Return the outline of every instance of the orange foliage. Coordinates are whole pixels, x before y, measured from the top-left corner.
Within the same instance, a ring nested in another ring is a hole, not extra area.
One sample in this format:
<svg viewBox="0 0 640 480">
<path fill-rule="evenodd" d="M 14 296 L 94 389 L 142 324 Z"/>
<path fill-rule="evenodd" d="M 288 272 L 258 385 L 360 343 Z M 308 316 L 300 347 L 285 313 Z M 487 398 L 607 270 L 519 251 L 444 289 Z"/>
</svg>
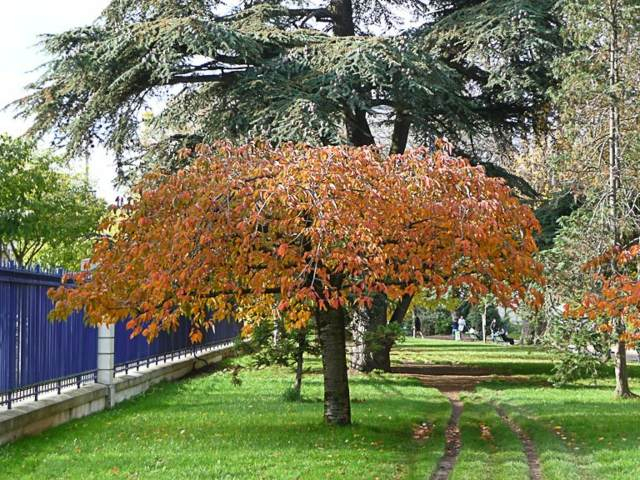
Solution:
<svg viewBox="0 0 640 480">
<path fill-rule="evenodd" d="M 488 178 L 480 167 L 472 167 L 463 159 L 450 157 L 445 150 L 419 149 L 391 158 L 372 148 L 330 147 L 317 149 L 288 145 L 273 149 L 261 143 L 235 147 L 225 143 L 197 148 L 193 165 L 172 175 L 151 174 L 135 190 L 134 199 L 110 220 L 114 238 L 97 243 L 92 261 L 97 267 L 90 275 L 78 276 L 76 289 L 59 288 L 49 294 L 56 301 L 53 318 L 65 319 L 73 309 L 84 309 L 90 323 L 112 323 L 127 317 L 133 332 L 153 339 L 160 329 L 173 329 L 185 316 L 191 319 L 195 341 L 201 329 L 235 312 L 248 321 L 268 315 L 285 314 L 290 323 L 303 326 L 316 308 L 338 308 L 352 301 L 368 304 L 370 292 L 385 292 L 393 299 L 426 287 L 443 296 L 451 287 L 461 287 L 477 297 L 491 292 L 502 302 L 509 305 L 524 297 L 529 280 L 540 280 L 541 267 L 531 258 L 536 249 L 532 234 L 539 227 L 530 209 L 520 204 L 500 179 Z"/>
<path fill-rule="evenodd" d="M 618 339 L 627 342 L 627 348 L 634 348 L 640 340 L 640 278 L 637 271 L 633 272 L 633 268 L 628 268 L 628 272 L 618 272 L 612 275 L 596 274 L 595 278 L 599 287 L 597 291 L 588 293 L 584 296 L 580 305 L 567 308 L 566 315 L 576 317 L 586 317 L 597 322 L 599 331 L 606 333 L 614 333 L 613 321 L 620 318 L 626 326 L 624 333 L 620 334 Z M 640 261 L 640 245 L 635 245 L 625 250 L 610 251 L 603 255 L 598 257 L 586 264 L 586 268 L 593 269 L 603 266 L 607 263 L 613 264 L 619 269 L 625 269 L 634 260 Z"/>
</svg>

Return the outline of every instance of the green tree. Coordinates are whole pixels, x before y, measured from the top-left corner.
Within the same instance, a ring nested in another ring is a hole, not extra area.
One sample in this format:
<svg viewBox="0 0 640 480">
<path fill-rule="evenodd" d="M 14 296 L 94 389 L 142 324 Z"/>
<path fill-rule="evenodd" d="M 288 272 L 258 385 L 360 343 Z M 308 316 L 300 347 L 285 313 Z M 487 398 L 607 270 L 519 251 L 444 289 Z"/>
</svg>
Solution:
<svg viewBox="0 0 640 480">
<path fill-rule="evenodd" d="M 640 138 L 637 127 L 637 119 L 640 114 L 638 98 L 640 30 L 640 6 L 636 0 L 566 0 L 560 4 L 565 37 L 571 48 L 569 53 L 558 61 L 556 71 L 562 82 L 556 96 L 560 116 L 558 165 L 559 177 L 572 191 L 585 197 L 584 205 L 565 224 L 561 243 L 549 252 L 551 258 L 574 261 L 573 271 L 592 257 L 621 249 L 637 240 L 640 230 L 640 217 L 637 206 L 640 172 Z M 623 337 L 625 325 L 622 319 L 614 319 L 615 328 L 612 336 L 617 352 L 615 356 L 617 396 L 630 396 L 626 363 L 626 346 Z M 574 299 L 586 290 L 599 287 L 597 283 L 586 281 L 569 291 L 565 301 Z M 555 282 L 569 284 L 585 276 L 578 273 L 567 281 L 566 272 L 558 271 Z M 601 268 L 601 274 L 615 274 L 617 267 L 614 260 Z"/>
<path fill-rule="evenodd" d="M 60 160 L 47 151 L 38 151 L 34 142 L 12 138 L 7 135 L 0 135 L 0 253 L 3 258 L 14 261 L 21 266 L 38 262 L 46 266 L 65 267 L 77 271 L 81 259 L 90 255 L 91 242 L 88 237 L 95 234 L 98 222 L 106 210 L 104 201 L 98 199 L 85 182 L 60 171 Z"/>
<path fill-rule="evenodd" d="M 54 134 L 54 141 L 73 154 L 87 151 L 98 141 L 117 152 L 123 175 L 132 164 L 139 164 L 139 154 L 224 138 L 243 141 L 260 136 L 276 141 L 301 141 L 315 145 L 349 143 L 356 145 L 386 143 L 393 152 L 403 152 L 411 133 L 420 143 L 430 143 L 437 137 L 446 136 L 476 161 L 481 161 L 481 139 L 490 137 L 505 144 L 532 127 L 537 112 L 547 102 L 546 91 L 551 80 L 549 64 L 559 45 L 551 0 L 429 1 L 329 0 L 320 8 L 302 0 L 299 8 L 288 8 L 284 2 L 243 2 L 241 7 L 223 14 L 222 2 L 211 0 L 114 0 L 93 25 L 45 37 L 44 48 L 52 58 L 40 79 L 30 86 L 30 94 L 16 103 L 22 115 L 34 116 L 33 135 Z M 151 119 L 157 140 L 141 149 L 139 124 L 142 111 L 151 108 L 157 112 Z M 395 10 L 415 15 L 419 27 L 402 31 Z M 504 175 L 530 194 L 528 186 L 490 163 L 487 173 Z M 389 138 L 373 135 L 379 125 Z M 162 164 L 174 156 L 154 155 Z M 388 35 L 373 34 L 386 28 Z"/>
</svg>

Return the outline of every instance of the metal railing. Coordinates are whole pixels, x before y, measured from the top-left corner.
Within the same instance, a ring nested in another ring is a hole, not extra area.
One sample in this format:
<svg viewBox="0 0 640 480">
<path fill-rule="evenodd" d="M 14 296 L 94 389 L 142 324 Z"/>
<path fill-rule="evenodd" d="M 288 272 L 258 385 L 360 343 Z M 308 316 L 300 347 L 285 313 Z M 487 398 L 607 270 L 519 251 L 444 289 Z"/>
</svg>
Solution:
<svg viewBox="0 0 640 480">
<path fill-rule="evenodd" d="M 43 393 L 58 390 L 78 382 L 85 383 L 94 380 L 97 366 L 97 333 L 95 329 L 84 326 L 82 313 L 73 313 L 66 322 L 52 322 L 47 319 L 48 314 L 54 307 L 47 295 L 47 289 L 61 285 L 61 272 L 49 272 L 36 269 L 23 269 L 10 264 L 0 266 L 0 406 L 5 405 L 9 408 L 13 402 L 27 398 L 36 398 Z"/>
<path fill-rule="evenodd" d="M 54 305 L 47 295 L 48 288 L 60 286 L 63 272 L 20 268 L 10 264 L 0 265 L 0 407 L 12 408 L 15 402 L 27 399 L 37 400 L 43 394 L 53 392 L 60 393 L 63 389 L 80 386 L 97 381 L 98 333 L 96 328 L 84 324 L 82 311 L 74 313 L 64 322 L 51 322 L 46 318 Z M 217 323 L 214 329 L 206 331 L 202 343 L 194 345 L 189 340 L 190 322 L 183 321 L 175 332 L 162 332 L 156 340 L 149 344 L 143 336 L 131 337 L 123 322 L 116 324 L 113 355 L 114 374 L 173 360 L 230 345 L 238 335 L 241 327 L 239 323 L 229 321 Z"/>
<path fill-rule="evenodd" d="M 169 361 L 191 355 L 196 355 L 200 352 L 214 349 L 230 345 L 239 334 L 240 330 L 240 324 L 229 321 L 220 322 L 215 325 L 215 329 L 205 332 L 202 343 L 192 345 L 189 339 L 189 322 L 181 322 L 176 332 L 161 332 L 158 338 L 149 344 L 144 337 L 140 336 L 130 339 L 129 334 L 123 323 L 117 324 L 115 334 L 115 373 L 127 372 L 131 369 L 138 370 L 142 367 Z"/>
</svg>

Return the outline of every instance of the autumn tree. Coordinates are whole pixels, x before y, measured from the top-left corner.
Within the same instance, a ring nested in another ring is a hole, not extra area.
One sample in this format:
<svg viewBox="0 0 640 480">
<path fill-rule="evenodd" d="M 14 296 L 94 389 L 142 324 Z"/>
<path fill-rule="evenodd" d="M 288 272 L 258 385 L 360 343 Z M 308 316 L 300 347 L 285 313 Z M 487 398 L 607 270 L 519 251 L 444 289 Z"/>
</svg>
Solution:
<svg viewBox="0 0 640 480">
<path fill-rule="evenodd" d="M 599 331 L 617 342 L 617 347 L 623 351 L 615 351 L 616 361 L 616 395 L 620 397 L 636 397 L 630 390 L 627 376 L 619 359 L 620 355 L 626 355 L 626 348 L 636 348 L 640 339 L 640 245 L 636 244 L 622 251 L 615 249 L 591 261 L 585 268 L 595 272 L 595 289 L 585 294 L 579 307 L 574 305 L 567 308 L 567 315 L 582 318 L 587 318 L 595 323 Z M 611 271 L 612 265 L 615 270 Z"/>
<path fill-rule="evenodd" d="M 412 138 L 416 144 L 432 145 L 435 138 L 446 137 L 474 163 L 484 165 L 488 175 L 504 177 L 521 195 L 535 196 L 535 191 L 523 180 L 499 165 L 502 156 L 513 149 L 514 138 L 528 135 L 548 102 L 547 87 L 554 82 L 549 65 L 560 46 L 553 0 L 431 0 L 380 1 L 358 0 L 231 2 L 232 9 L 217 0 L 113 0 L 94 24 L 44 38 L 43 46 L 52 59 L 26 97 L 15 103 L 20 113 L 34 119 L 31 133 L 37 136 L 52 134 L 56 145 L 65 147 L 70 154 L 87 152 L 95 143 L 103 143 L 117 154 L 121 180 L 130 179 L 153 165 L 175 170 L 191 161 L 187 156 L 176 162 L 176 148 L 227 138 L 242 143 L 261 137 L 275 143 L 297 140 L 312 145 L 383 145 L 392 153 L 402 153 Z M 389 365 L 389 351 L 374 353 L 363 337 L 369 330 L 386 326 L 389 303 L 382 293 L 374 298 L 373 308 L 353 312 L 355 345 L 352 366 L 366 370 Z M 401 320 L 410 299 L 394 304 L 392 318 Z"/>
<path fill-rule="evenodd" d="M 346 307 L 371 303 L 372 293 L 383 292 L 393 301 L 425 287 L 442 296 L 451 288 L 465 288 L 472 297 L 491 293 L 507 305 L 521 299 L 531 278 L 537 278 L 541 270 L 531 257 L 536 248 L 532 235 L 538 225 L 531 211 L 516 200 L 502 181 L 486 177 L 482 169 L 440 150 L 417 149 L 401 156 L 387 156 L 372 148 L 337 147 L 313 148 L 285 145 L 274 149 L 258 143 L 235 148 L 225 143 L 198 147 L 192 165 L 171 175 L 156 173 L 146 177 L 136 188 L 134 197 L 122 210 L 112 238 L 97 243 L 93 260 L 96 270 L 76 276 L 76 289 L 61 287 L 53 292 L 55 318 L 65 319 L 73 309 L 84 309 L 89 323 L 113 323 L 128 318 L 128 328 L 153 340 L 161 330 L 174 330 L 180 321 L 190 321 L 192 340 L 202 339 L 202 330 L 234 313 L 253 322 L 271 315 L 274 302 L 292 327 L 304 326 L 313 316 L 321 345 L 324 381 L 324 417 L 329 424 L 349 424 L 351 419 L 346 357 Z"/>
<path fill-rule="evenodd" d="M 11 260 L 21 266 L 36 263 L 46 266 L 78 269 L 81 259 L 90 255 L 92 242 L 90 237 L 94 235 L 101 216 L 106 213 L 106 203 L 98 198 L 85 181 L 65 171 L 60 158 L 47 151 L 39 151 L 34 142 L 0 134 L 0 260 Z"/>
</svg>

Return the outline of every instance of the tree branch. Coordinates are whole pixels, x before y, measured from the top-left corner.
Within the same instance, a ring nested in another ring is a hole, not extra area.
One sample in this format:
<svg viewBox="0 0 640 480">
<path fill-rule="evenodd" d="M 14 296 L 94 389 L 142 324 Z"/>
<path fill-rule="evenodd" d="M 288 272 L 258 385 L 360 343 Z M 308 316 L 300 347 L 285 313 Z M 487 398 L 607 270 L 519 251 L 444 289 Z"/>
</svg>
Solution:
<svg viewBox="0 0 640 480">
<path fill-rule="evenodd" d="M 205 83 L 228 82 L 238 77 L 238 74 L 244 71 L 222 71 L 217 74 L 197 74 L 184 76 L 182 75 L 173 75 L 166 83 L 166 85 L 174 85 L 192 83 Z M 221 66 L 220 70 L 224 70 Z"/>
</svg>

